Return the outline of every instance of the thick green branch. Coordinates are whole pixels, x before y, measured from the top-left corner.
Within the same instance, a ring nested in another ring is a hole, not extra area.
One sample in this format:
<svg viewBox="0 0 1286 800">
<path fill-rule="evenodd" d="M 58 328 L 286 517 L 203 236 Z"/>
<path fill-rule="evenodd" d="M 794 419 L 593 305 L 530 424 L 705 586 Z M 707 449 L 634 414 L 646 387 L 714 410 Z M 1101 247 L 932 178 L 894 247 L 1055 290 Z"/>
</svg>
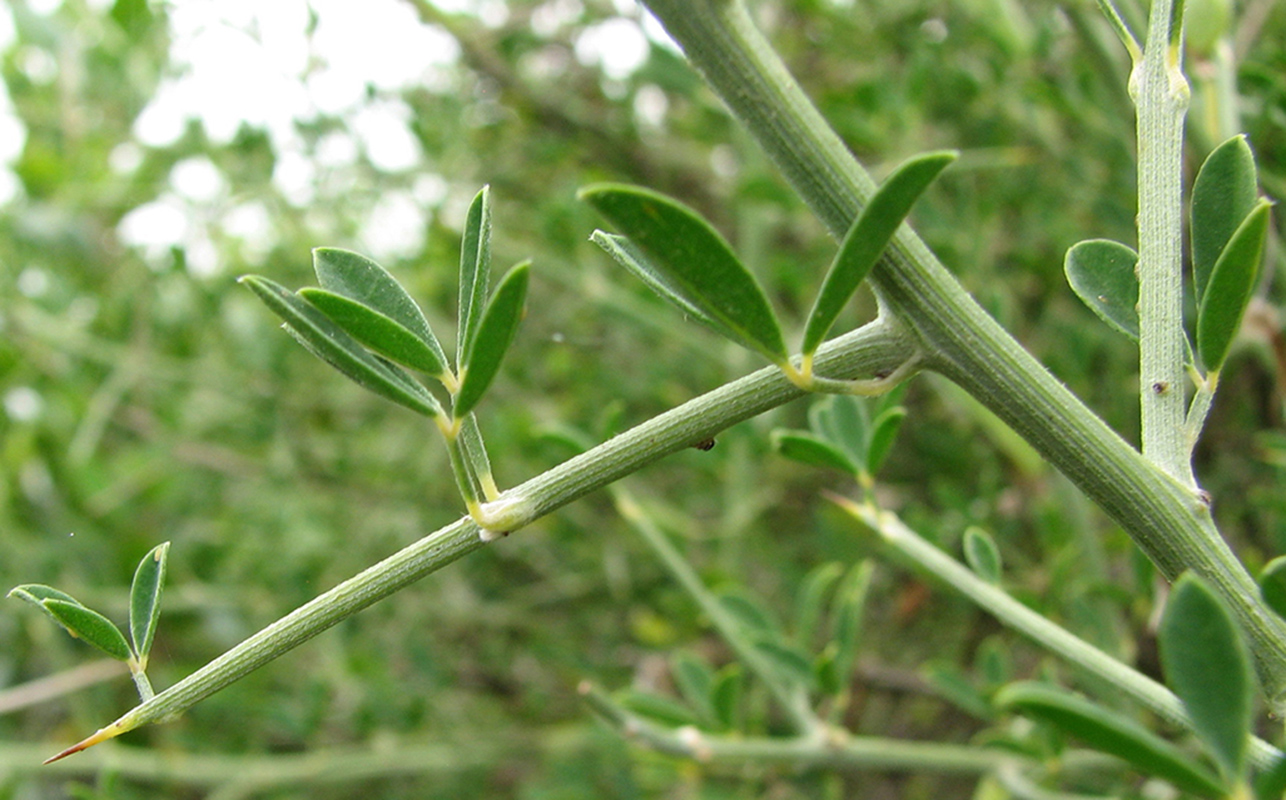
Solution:
<svg viewBox="0 0 1286 800">
<path fill-rule="evenodd" d="M 1207 505 L 1195 491 L 1153 466 L 1079 401 L 975 303 L 914 233 L 903 228 L 870 279 L 883 304 L 913 330 L 926 354 L 926 364 L 956 382 L 1003 419 L 1116 520 L 1169 579 L 1190 568 L 1216 585 L 1231 603 L 1252 640 L 1260 675 L 1275 708 L 1286 691 L 1286 626 L 1262 605 L 1255 584 L 1215 530 Z M 740 3 L 729 0 L 645 0 L 715 90 L 778 165 L 792 185 L 837 238 L 845 232 L 876 187 L 789 74 Z"/>
</svg>

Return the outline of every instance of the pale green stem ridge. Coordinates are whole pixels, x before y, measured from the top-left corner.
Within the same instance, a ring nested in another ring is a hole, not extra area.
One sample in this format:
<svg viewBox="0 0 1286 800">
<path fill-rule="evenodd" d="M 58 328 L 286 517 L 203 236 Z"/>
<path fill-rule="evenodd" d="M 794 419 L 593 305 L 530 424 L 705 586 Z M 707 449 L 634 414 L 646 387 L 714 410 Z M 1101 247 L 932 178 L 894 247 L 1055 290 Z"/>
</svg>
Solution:
<svg viewBox="0 0 1286 800">
<path fill-rule="evenodd" d="M 1172 42 L 1173 0 L 1154 1 L 1143 60 L 1136 64 L 1130 79 L 1130 93 L 1137 107 L 1138 183 L 1140 378 L 1143 453 L 1145 457 L 1185 485 L 1196 489 L 1186 437 L 1185 365 L 1186 339 L 1183 326 L 1182 199 L 1183 126 L 1189 99 L 1189 89 Z"/>
<path fill-rule="evenodd" d="M 714 627 L 746 666 L 764 683 L 789 717 L 796 732 L 802 735 L 818 735 L 822 729 L 822 722 L 809 707 L 807 694 L 802 687 L 782 681 L 773 667 L 743 634 L 741 624 L 706 587 L 692 567 L 624 487 L 617 483 L 611 489 L 618 512 L 644 539 L 674 578 L 696 602 Z"/>
<path fill-rule="evenodd" d="M 1255 583 L 1220 536 L 1199 493 L 1148 462 L 1049 373 L 972 300 L 908 226 L 903 226 L 869 279 L 882 301 L 916 336 L 927 365 L 954 381 L 1006 422 L 1120 524 L 1169 580 L 1190 568 L 1216 586 L 1233 607 L 1250 638 L 1259 673 L 1273 708 L 1281 710 L 1286 684 L 1286 625 L 1264 606 Z M 743 124 L 751 132 L 834 236 L 842 237 L 876 186 L 811 104 L 751 20 L 742 4 L 731 0 L 646 0 L 646 4 Z"/>
<path fill-rule="evenodd" d="M 427 536 L 324 593 L 239 644 L 168 689 L 131 710 L 87 741 L 92 745 L 145 724 L 173 718 L 196 703 L 348 617 L 484 545 L 493 538 L 466 517 Z M 615 481 L 663 457 L 714 436 L 722 430 L 804 395 L 771 365 L 666 412 L 504 493 L 497 503 L 522 510 L 522 518 L 513 521 L 512 530 Z M 915 351 L 898 323 L 882 318 L 823 345 L 817 362 L 831 374 L 851 377 L 894 369 Z"/>
<path fill-rule="evenodd" d="M 1165 687 L 1061 627 L 1016 600 L 1000 588 L 983 580 L 965 566 L 922 538 L 891 512 L 879 510 L 869 503 L 859 504 L 843 501 L 843 507 L 877 533 L 885 543 L 920 569 L 936 577 L 994 616 L 1003 624 L 1022 634 L 1072 665 L 1101 678 L 1162 718 L 1189 731 L 1194 727 L 1179 699 Z M 1259 768 L 1268 768 L 1282 753 L 1262 739 L 1251 737 L 1251 757 Z"/>
</svg>

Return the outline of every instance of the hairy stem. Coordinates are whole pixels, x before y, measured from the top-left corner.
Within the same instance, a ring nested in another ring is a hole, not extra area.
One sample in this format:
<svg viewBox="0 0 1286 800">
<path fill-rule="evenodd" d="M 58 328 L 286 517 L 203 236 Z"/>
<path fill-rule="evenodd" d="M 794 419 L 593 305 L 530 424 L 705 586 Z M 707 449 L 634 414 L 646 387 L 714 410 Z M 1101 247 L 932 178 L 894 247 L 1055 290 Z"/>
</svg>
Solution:
<svg viewBox="0 0 1286 800">
<path fill-rule="evenodd" d="M 1137 62 L 1130 78 L 1130 93 L 1137 107 L 1140 366 L 1143 453 L 1148 459 L 1180 482 L 1195 489 L 1185 425 L 1185 357 L 1186 339 L 1183 327 L 1182 246 L 1182 169 L 1183 125 L 1190 94 L 1179 64 L 1179 48 L 1172 43 L 1172 17 L 1175 12 L 1171 0 L 1154 1 L 1142 62 Z"/>
<path fill-rule="evenodd" d="M 884 306 L 913 331 L 925 355 L 925 365 L 953 380 L 1006 422 L 1116 520 L 1170 580 L 1190 568 L 1216 586 L 1234 608 L 1251 641 L 1259 673 L 1273 707 L 1286 711 L 1286 626 L 1263 605 L 1254 582 L 1223 541 L 1210 518 L 1208 505 L 1197 491 L 1147 461 L 1050 374 L 971 299 L 914 233 L 904 226 L 869 277 Z M 770 155 L 799 194 L 836 238 L 843 236 L 876 186 L 813 106 L 751 20 L 742 3 L 731 0 L 646 0 L 648 6 L 723 100 Z"/>
</svg>

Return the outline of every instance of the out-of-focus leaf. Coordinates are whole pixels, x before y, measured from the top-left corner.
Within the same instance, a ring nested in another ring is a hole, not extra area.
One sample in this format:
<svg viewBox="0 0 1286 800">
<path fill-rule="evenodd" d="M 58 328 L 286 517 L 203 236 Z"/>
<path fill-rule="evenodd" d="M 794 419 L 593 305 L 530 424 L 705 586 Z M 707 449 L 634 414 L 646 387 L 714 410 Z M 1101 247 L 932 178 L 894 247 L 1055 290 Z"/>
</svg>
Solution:
<svg viewBox="0 0 1286 800">
<path fill-rule="evenodd" d="M 994 719 L 996 715 L 991 704 L 986 697 L 954 663 L 938 662 L 926 667 L 922 672 L 924 678 L 941 698 L 979 719 L 986 720 Z"/>
<path fill-rule="evenodd" d="M 1239 330 L 1244 312 L 1251 298 L 1257 279 L 1269 226 L 1271 203 L 1262 199 L 1252 210 L 1232 235 L 1213 268 L 1204 294 L 1198 306 L 1197 327 L 1197 350 L 1203 364 L 1211 372 L 1221 367 Z"/>
<path fill-rule="evenodd" d="M 839 648 L 836 657 L 836 670 L 841 681 L 846 681 L 856 663 L 864 620 L 864 611 L 874 567 L 870 560 L 863 560 L 853 565 L 845 576 L 836 592 L 832 613 L 834 636 Z"/>
<path fill-rule="evenodd" d="M 132 654 L 128 643 L 118 627 L 104 616 L 74 601 L 70 602 L 59 599 L 47 599 L 40 602 L 44 608 L 66 629 L 74 636 L 82 639 L 113 658 L 123 661 L 129 661 Z"/>
<path fill-rule="evenodd" d="M 833 561 L 819 565 L 811 570 L 802 583 L 796 598 L 796 604 L 794 634 L 796 641 L 805 648 L 809 647 L 819 629 L 819 624 L 824 613 L 827 596 L 843 573 L 842 565 Z"/>
<path fill-rule="evenodd" d="M 894 441 L 907 414 L 907 410 L 901 406 L 894 406 L 879 413 L 871 423 L 869 444 L 867 454 L 867 472 L 873 476 L 878 473 L 892 447 Z"/>
<path fill-rule="evenodd" d="M 974 670 L 993 688 L 1009 683 L 1013 677 L 1012 644 L 1001 637 L 993 635 L 987 638 L 979 645 L 974 658 Z"/>
<path fill-rule="evenodd" d="M 988 583 L 996 584 L 1000 581 L 1002 565 L 1000 553 L 992 537 L 985 531 L 980 528 L 971 526 L 964 532 L 963 545 L 965 559 L 972 570 Z"/>
<path fill-rule="evenodd" d="M 1070 285 L 1079 298 L 1097 315 L 1110 326 L 1137 341 L 1139 337 L 1139 323 L 1138 312 L 1139 284 L 1136 269 L 1139 255 L 1132 248 L 1111 240 L 1095 239 L 1078 242 L 1068 250 L 1065 260 L 1065 273 Z"/>
<path fill-rule="evenodd" d="M 746 632 L 764 631 L 780 636 L 781 627 L 768 610 L 756 599 L 747 594 L 729 588 L 719 594 L 718 601 L 725 610 L 736 618 Z"/>
<path fill-rule="evenodd" d="M 824 695 L 837 695 L 845 689 L 848 676 L 840 674 L 836 660 L 839 654 L 839 644 L 831 640 L 813 660 L 813 670 L 819 692 Z"/>
<path fill-rule="evenodd" d="M 391 318 L 350 298 L 324 289 L 303 288 L 297 294 L 316 307 L 337 325 L 366 347 L 387 359 L 436 377 L 445 374 L 446 366 L 440 354 L 414 333 Z"/>
<path fill-rule="evenodd" d="M 309 350 L 358 384 L 377 394 L 431 418 L 442 413 L 441 407 L 428 391 L 408 375 L 392 365 L 379 361 L 320 311 L 282 286 L 266 278 L 248 275 L 239 280 L 250 289 L 275 313 L 285 321 L 287 330 Z"/>
<path fill-rule="evenodd" d="M 710 704 L 719 722 L 726 728 L 736 728 L 742 705 L 743 686 L 742 671 L 740 665 L 733 663 L 725 666 L 717 672 L 710 693 Z"/>
<path fill-rule="evenodd" d="M 809 433 L 801 431 L 775 430 L 771 436 L 773 447 L 785 457 L 814 466 L 838 470 L 850 475 L 856 475 L 860 469 L 845 454 L 828 442 L 824 441 Z"/>
<path fill-rule="evenodd" d="M 1268 563 L 1259 574 L 1259 581 L 1261 594 L 1269 607 L 1281 617 L 1286 618 L 1286 556 L 1279 556 Z"/>
<path fill-rule="evenodd" d="M 809 411 L 809 422 L 813 431 L 843 451 L 855 465 L 866 464 L 869 448 L 870 421 L 866 403 L 863 399 L 847 395 L 832 395 L 815 402 Z"/>
<path fill-rule="evenodd" d="M 466 352 L 462 365 L 461 385 L 453 405 L 453 415 L 458 418 L 467 414 L 474 408 L 497 373 L 504 356 L 511 344 L 523 314 L 530 269 L 530 262 L 522 262 L 510 270 L 501 281 L 488 303 L 474 337 L 472 348 Z"/>
<path fill-rule="evenodd" d="M 474 198 L 468 212 L 462 238 L 459 283 L 459 295 L 457 347 L 457 365 L 463 370 L 467 355 L 470 350 L 482 316 L 488 289 L 491 258 L 490 242 L 491 234 L 490 186 L 484 186 Z"/>
<path fill-rule="evenodd" d="M 698 717 L 689 707 L 670 698 L 635 690 L 624 690 L 613 695 L 613 700 L 622 707 L 638 715 L 668 726 L 696 725 L 699 721 Z"/>
<path fill-rule="evenodd" d="M 1286 793 L 1286 757 L 1280 757 L 1272 767 L 1260 773 L 1254 781 L 1254 789 L 1256 800 L 1281 800 Z"/>
<path fill-rule="evenodd" d="M 811 689 L 816 686 L 816 678 L 811 661 L 806 654 L 778 638 L 769 636 L 755 638 L 753 645 L 758 653 L 771 663 L 775 671 L 783 678 L 792 683 Z"/>
<path fill-rule="evenodd" d="M 1226 790 L 1216 776 L 1193 761 L 1192 757 L 1128 719 L 1108 709 L 1049 685 L 1031 682 L 1020 682 L 1003 688 L 994 698 L 995 705 L 1048 723 L 1094 748 L 1118 757 L 1133 765 L 1146 775 L 1160 777 L 1169 781 L 1182 790 L 1209 797 L 1223 797 Z"/>
<path fill-rule="evenodd" d="M 1174 585 L 1166 604 L 1158 635 L 1161 659 L 1167 683 L 1184 704 L 1196 732 L 1231 782 L 1242 777 L 1252 720 L 1254 684 L 1247 648 L 1231 614 L 1217 594 L 1202 580 L 1191 573 L 1185 573 Z"/>
<path fill-rule="evenodd" d="M 139 563 L 131 586 L 130 605 L 130 633 L 136 655 L 142 660 L 150 653 L 160 613 L 160 602 L 163 590 L 170 543 L 165 542 L 152 549 Z"/>
<path fill-rule="evenodd" d="M 916 155 L 902 164 L 885 180 L 855 220 L 841 243 L 835 259 L 828 271 L 807 322 L 801 350 L 805 354 L 812 354 L 825 338 L 839 314 L 886 248 L 890 240 L 916 201 L 944 168 L 957 158 L 956 152 L 941 151 Z"/>
<path fill-rule="evenodd" d="M 1257 176 L 1254 158 L 1244 135 L 1237 135 L 1219 145 L 1207 156 L 1193 184 L 1190 227 L 1195 294 L 1198 306 L 1203 302 L 1210 278 L 1220 257 L 1236 231 L 1254 208 L 1257 194 Z"/>
<path fill-rule="evenodd" d="M 715 673 L 704 660 L 687 651 L 679 651 L 672 656 L 670 663 L 672 678 L 681 695 L 691 707 L 698 710 L 703 718 L 714 719 L 715 713 L 710 703 L 712 689 L 715 679 Z"/>
<path fill-rule="evenodd" d="M 581 189 L 579 197 L 592 205 L 625 235 L 690 303 L 721 324 L 721 332 L 733 334 L 733 341 L 762 354 L 775 364 L 787 364 L 787 354 L 778 321 L 761 288 L 753 276 L 737 258 L 728 244 L 703 218 L 690 208 L 660 194 L 642 188 L 613 184 L 598 184 Z"/>
</svg>

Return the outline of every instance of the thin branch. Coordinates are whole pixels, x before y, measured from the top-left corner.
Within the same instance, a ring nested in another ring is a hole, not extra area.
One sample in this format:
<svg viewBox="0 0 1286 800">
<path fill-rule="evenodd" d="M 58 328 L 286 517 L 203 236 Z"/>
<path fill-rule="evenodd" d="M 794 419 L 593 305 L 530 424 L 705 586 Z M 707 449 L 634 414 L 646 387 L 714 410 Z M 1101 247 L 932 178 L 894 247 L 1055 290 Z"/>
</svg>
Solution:
<svg viewBox="0 0 1286 800">
<path fill-rule="evenodd" d="M 1192 730 L 1192 723 L 1179 699 L 1167 688 L 1061 627 L 1014 599 L 1000 588 L 979 578 L 975 573 L 922 538 L 891 512 L 879 509 L 868 503 L 859 504 L 842 498 L 832 498 L 837 504 L 880 536 L 884 543 L 919 570 L 929 574 L 956 590 L 1005 625 L 1020 633 L 1077 668 L 1101 678 L 1162 718 L 1187 730 Z M 1251 759 L 1261 768 L 1270 767 L 1282 753 L 1259 737 L 1251 737 Z"/>
</svg>

